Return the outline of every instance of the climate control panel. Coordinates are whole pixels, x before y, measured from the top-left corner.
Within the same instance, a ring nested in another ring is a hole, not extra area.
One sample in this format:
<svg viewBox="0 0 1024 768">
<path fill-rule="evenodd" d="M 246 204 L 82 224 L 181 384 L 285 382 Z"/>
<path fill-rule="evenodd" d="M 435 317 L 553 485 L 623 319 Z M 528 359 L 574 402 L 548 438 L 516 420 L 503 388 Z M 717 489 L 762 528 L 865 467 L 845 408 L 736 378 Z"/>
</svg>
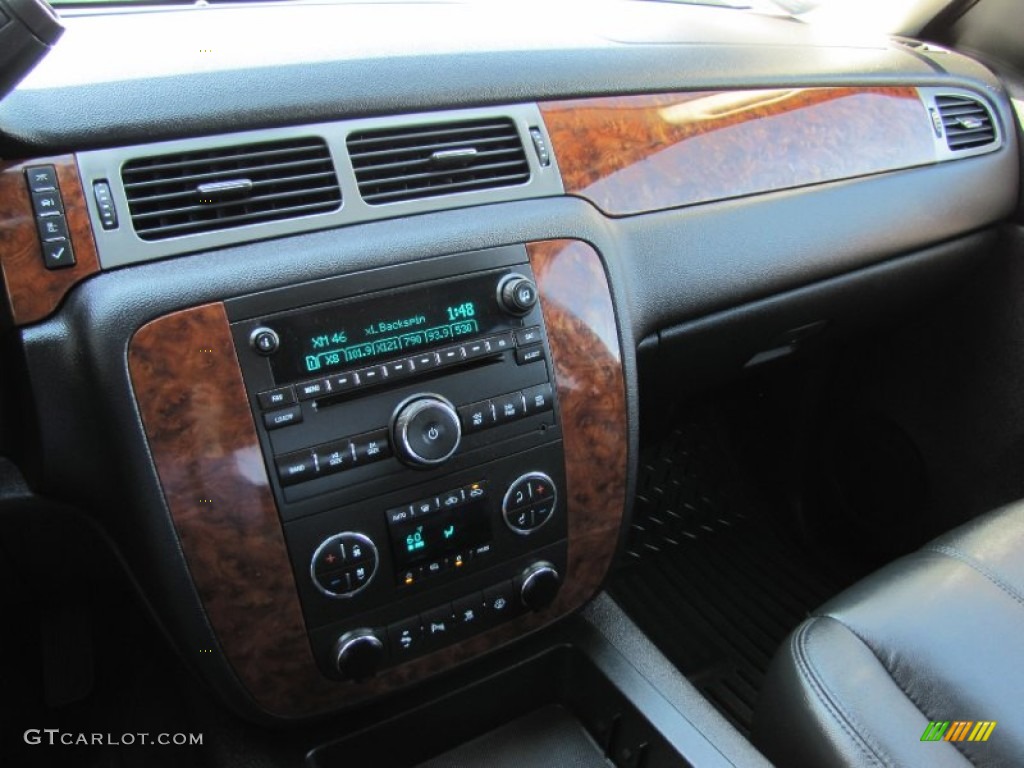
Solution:
<svg viewBox="0 0 1024 768">
<path fill-rule="evenodd" d="M 288 541 L 296 566 L 296 578 L 314 650 L 326 674 L 346 676 L 350 673 L 338 668 L 336 643 L 344 636 L 357 631 L 370 633 L 381 643 L 379 666 L 387 666 L 436 650 L 526 612 L 544 608 L 556 594 L 567 564 L 567 519 L 563 500 L 564 478 L 560 442 L 486 463 L 464 473 L 457 473 L 364 503 L 328 511 L 285 524 Z"/>
</svg>

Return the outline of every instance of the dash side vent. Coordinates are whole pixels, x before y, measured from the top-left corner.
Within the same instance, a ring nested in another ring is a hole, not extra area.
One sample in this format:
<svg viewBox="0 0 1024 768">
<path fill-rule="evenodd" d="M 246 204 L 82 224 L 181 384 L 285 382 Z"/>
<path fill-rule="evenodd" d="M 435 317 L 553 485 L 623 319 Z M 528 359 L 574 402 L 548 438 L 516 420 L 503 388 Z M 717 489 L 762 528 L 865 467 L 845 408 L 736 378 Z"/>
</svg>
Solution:
<svg viewBox="0 0 1024 768">
<path fill-rule="evenodd" d="M 980 101 L 960 95 L 936 95 L 935 100 L 943 125 L 943 130 L 949 149 L 955 151 L 981 147 L 996 141 L 996 135 L 990 112 Z"/>
<path fill-rule="evenodd" d="M 439 123 L 359 131 L 348 134 L 347 145 L 360 193 L 367 205 L 378 205 L 523 184 L 530 180 L 530 170 L 522 140 L 514 122 L 506 117 L 448 123 Z"/>
<path fill-rule="evenodd" d="M 131 159 L 122 166 L 121 177 L 135 231 L 140 239 L 152 241 L 334 211 L 341 206 L 342 195 L 328 146 L 322 138 L 310 137 L 257 143 Z"/>
</svg>

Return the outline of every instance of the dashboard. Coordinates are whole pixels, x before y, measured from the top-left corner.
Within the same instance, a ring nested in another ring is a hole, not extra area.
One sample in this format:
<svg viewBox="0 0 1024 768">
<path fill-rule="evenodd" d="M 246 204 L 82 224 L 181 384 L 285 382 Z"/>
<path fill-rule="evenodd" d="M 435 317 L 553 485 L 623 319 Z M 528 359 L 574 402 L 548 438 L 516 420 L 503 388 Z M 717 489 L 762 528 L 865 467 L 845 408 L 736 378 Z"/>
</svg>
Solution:
<svg viewBox="0 0 1024 768">
<path fill-rule="evenodd" d="M 892 312 L 954 285 L 1017 204 L 1020 168 L 1013 104 L 995 76 L 973 60 L 943 49 L 820 33 L 785 20 L 651 3 L 489 9 L 455 2 L 376 5 L 284 4 L 68 15 L 64 40 L 0 105 L 0 252 L 13 373 L 4 374 L 26 408 L 3 417 L 26 440 L 17 461 L 36 491 L 83 508 L 113 542 L 142 595 L 183 657 L 238 711 L 254 719 L 292 720 L 344 709 L 409 687 L 556 623 L 598 595 L 629 527 L 641 418 L 656 418 L 662 397 L 697 390 L 795 350 L 809 337 L 851 335 Z"/>
</svg>

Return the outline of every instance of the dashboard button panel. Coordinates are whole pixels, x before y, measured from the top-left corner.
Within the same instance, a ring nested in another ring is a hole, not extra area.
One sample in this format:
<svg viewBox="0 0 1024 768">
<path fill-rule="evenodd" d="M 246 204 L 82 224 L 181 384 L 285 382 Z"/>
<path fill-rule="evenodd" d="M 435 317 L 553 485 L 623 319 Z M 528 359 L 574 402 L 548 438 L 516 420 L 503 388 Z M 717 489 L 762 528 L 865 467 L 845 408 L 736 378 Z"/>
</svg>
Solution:
<svg viewBox="0 0 1024 768">
<path fill-rule="evenodd" d="M 566 569 L 568 522 L 555 493 L 535 484 L 522 486 L 529 499 L 516 531 L 502 507 L 511 485 L 533 475 L 564 483 L 564 457 L 543 315 L 523 248 L 494 249 L 499 263 L 453 256 L 450 270 L 423 280 L 418 265 L 407 265 L 390 272 L 349 282 L 348 276 L 225 302 L 262 450 L 266 458 L 314 656 L 324 674 L 336 678 L 340 638 L 384 638 L 384 665 L 442 647 L 522 613 L 517 578 L 531 562 L 542 560 Z M 496 287 L 512 274 L 522 282 L 526 303 L 514 315 L 499 304 Z M 524 349 L 530 364 L 519 364 Z"/>
</svg>

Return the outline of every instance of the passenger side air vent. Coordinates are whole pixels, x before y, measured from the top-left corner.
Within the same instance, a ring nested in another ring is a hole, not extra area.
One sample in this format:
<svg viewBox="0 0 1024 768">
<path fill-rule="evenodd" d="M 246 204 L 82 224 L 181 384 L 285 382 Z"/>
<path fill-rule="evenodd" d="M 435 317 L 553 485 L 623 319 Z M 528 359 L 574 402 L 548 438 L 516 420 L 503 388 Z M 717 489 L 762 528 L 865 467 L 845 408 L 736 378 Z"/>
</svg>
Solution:
<svg viewBox="0 0 1024 768">
<path fill-rule="evenodd" d="M 937 95 L 935 99 L 942 121 L 948 147 L 953 151 L 979 147 L 992 143 L 997 139 L 990 112 L 978 101 L 964 96 Z"/>
<path fill-rule="evenodd" d="M 307 137 L 132 159 L 122 166 L 121 176 L 134 228 L 140 238 L 151 241 L 333 211 L 341 206 L 341 192 L 328 147 L 323 139 Z"/>
<path fill-rule="evenodd" d="M 359 131 L 349 134 L 347 144 L 361 196 L 367 204 L 377 205 L 522 184 L 530 180 L 530 170 L 520 136 L 512 120 L 500 118 Z"/>
</svg>

